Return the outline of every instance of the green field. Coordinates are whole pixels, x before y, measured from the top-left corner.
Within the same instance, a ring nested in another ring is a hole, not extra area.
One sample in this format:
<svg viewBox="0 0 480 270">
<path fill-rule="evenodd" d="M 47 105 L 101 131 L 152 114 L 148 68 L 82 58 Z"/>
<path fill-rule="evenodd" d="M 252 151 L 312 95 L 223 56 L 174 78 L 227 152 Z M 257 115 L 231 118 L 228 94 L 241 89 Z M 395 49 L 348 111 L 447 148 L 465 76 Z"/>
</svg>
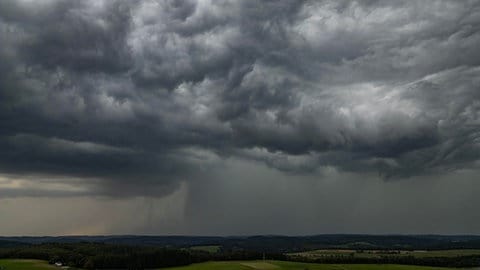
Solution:
<svg viewBox="0 0 480 270">
<path fill-rule="evenodd" d="M 195 264 L 189 266 L 170 268 L 167 270 L 250 270 L 254 269 L 263 270 L 334 270 L 433 270 L 437 269 L 442 270 L 453 269 L 451 268 L 425 267 L 419 266 L 395 265 L 373 265 L 351 264 L 322 264 L 300 263 L 294 262 L 272 261 L 233 261 L 229 262 L 211 262 Z"/>
<path fill-rule="evenodd" d="M 290 253 L 287 255 L 294 257 L 303 257 L 311 259 L 316 259 L 335 256 L 351 256 L 357 258 L 379 258 L 387 256 L 412 256 L 416 258 L 439 257 L 453 257 L 475 255 L 480 255 L 480 250 L 449 250 L 427 251 L 422 250 L 406 251 L 398 251 L 390 252 L 392 251 L 372 250 L 365 250 L 360 252 L 355 250 L 345 249 L 341 250 L 315 250 L 296 253 Z"/>
<path fill-rule="evenodd" d="M 23 260 L 7 259 L 0 259 L 0 269 L 3 270 L 43 270 L 62 269 L 48 264 L 47 262 L 38 260 L 29 260 L 21 259 Z"/>
<path fill-rule="evenodd" d="M 183 267 L 165 268 L 168 270 L 256 270 L 312 270 L 437 270 L 447 270 L 455 268 L 424 267 L 420 266 L 394 265 L 343 264 L 320 264 L 304 263 L 277 261 L 231 261 L 227 262 L 209 262 L 189 265 Z M 0 270 L 45 270 L 62 269 L 51 265 L 44 261 L 34 260 L 22 260 L 0 259 Z"/>
<path fill-rule="evenodd" d="M 216 245 L 207 245 L 205 246 L 193 246 L 188 249 L 192 250 L 203 251 L 210 253 L 215 253 L 219 251 L 220 250 L 220 246 Z"/>
</svg>

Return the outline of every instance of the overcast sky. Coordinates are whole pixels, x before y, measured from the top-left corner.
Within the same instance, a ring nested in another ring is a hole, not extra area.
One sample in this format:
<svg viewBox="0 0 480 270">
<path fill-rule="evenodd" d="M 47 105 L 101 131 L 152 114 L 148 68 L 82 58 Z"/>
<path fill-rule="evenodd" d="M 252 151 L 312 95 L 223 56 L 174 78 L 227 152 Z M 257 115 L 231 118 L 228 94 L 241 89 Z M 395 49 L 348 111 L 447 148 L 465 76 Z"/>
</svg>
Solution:
<svg viewBox="0 0 480 270">
<path fill-rule="evenodd" d="M 0 235 L 131 234 L 185 234 L 206 235 L 360 233 L 407 233 L 480 234 L 480 83 L 480 1 L 374 1 L 254 1 L 200 0 L 196 1 L 2 0 L 0 4 Z"/>
</svg>

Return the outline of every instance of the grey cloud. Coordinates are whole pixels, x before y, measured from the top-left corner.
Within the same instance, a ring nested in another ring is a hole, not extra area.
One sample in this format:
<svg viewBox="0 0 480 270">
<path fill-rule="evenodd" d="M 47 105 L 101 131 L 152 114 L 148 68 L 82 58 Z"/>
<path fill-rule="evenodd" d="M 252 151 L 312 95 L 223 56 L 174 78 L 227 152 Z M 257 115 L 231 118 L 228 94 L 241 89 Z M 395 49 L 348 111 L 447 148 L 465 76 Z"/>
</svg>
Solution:
<svg viewBox="0 0 480 270">
<path fill-rule="evenodd" d="M 129 12 L 131 7 L 125 2 L 103 2 L 104 7 L 100 10 L 91 6 L 94 2 L 78 2 L 58 1 L 30 6 L 24 6 L 18 1 L 7 1 L 2 4 L 3 8 L 0 15 L 15 34 L 23 36 L 18 45 L 18 53 L 27 66 L 40 66 L 46 69 L 52 69 L 63 68 L 72 69 L 78 72 L 115 72 L 126 71 L 131 65 L 129 50 L 125 43 L 125 39 L 129 29 L 130 21 Z"/>
<path fill-rule="evenodd" d="M 221 166 L 224 159 L 241 157 L 290 173 L 314 173 L 330 167 L 349 172 L 376 172 L 386 177 L 409 176 L 472 167 L 478 159 L 480 112 L 478 55 L 480 6 L 476 1 L 459 2 L 445 1 L 405 2 L 399 1 L 267 1 L 257 2 L 223 1 L 202 2 L 192 1 L 49 1 L 44 3 L 13 1 L 3 1 L 0 5 L 0 147 L 0 169 L 3 173 L 58 175 L 96 179 L 86 181 L 101 195 L 136 195 L 163 196 L 178 187 L 180 182 L 206 178 Z"/>
<path fill-rule="evenodd" d="M 347 233 L 396 234 L 400 232 L 407 234 L 429 234 L 433 232 L 447 234 L 469 233 L 478 234 L 479 215 L 475 209 L 478 198 L 477 193 L 480 187 L 477 180 L 478 170 L 449 172 L 439 175 L 417 176 L 401 181 L 384 181 L 367 172 L 359 173 L 351 173 L 339 172 L 334 169 L 323 170 L 322 177 L 310 174 L 292 177 L 276 170 L 269 169 L 250 162 L 233 162 L 223 171 L 216 172 L 216 175 L 207 181 L 194 182 L 187 209 L 187 231 L 205 235 L 217 234 L 234 235 L 269 234 L 306 235 L 324 233 Z M 210 192 L 217 188 L 220 192 Z"/>
<path fill-rule="evenodd" d="M 84 196 L 89 195 L 89 192 L 64 191 L 66 190 L 48 190 L 40 189 L 18 188 L 2 188 L 0 192 L 0 196 L 4 199 L 10 198 L 27 197 L 49 197 L 53 198 L 72 197 Z"/>
</svg>

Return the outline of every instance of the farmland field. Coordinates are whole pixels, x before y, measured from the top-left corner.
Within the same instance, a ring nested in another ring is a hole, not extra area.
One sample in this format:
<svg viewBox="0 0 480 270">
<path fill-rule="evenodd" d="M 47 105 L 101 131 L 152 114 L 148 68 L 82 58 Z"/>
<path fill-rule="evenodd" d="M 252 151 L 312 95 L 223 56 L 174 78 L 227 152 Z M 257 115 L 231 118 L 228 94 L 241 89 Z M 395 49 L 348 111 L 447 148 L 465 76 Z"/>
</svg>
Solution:
<svg viewBox="0 0 480 270">
<path fill-rule="evenodd" d="M 188 266 L 168 268 L 162 268 L 168 270 L 256 270 L 326 270 L 451 270 L 456 268 L 427 267 L 421 266 L 398 265 L 386 264 L 320 264 L 278 261 L 213 261 L 215 262 L 210 262 L 194 264 Z M 11 259 L 0 259 L 0 270 L 46 270 L 61 269 L 61 268 L 50 265 L 47 262 L 39 260 Z"/>
<path fill-rule="evenodd" d="M 29 260 L 21 259 L 23 260 L 9 259 L 0 259 L 0 269 L 3 270 L 43 270 L 62 269 L 48 264 L 47 262 L 39 260 Z"/>
<path fill-rule="evenodd" d="M 193 246 L 189 248 L 190 250 L 203 251 L 210 253 L 215 253 L 219 251 L 220 250 L 220 246 L 216 245 L 206 245 L 204 246 Z"/>
<path fill-rule="evenodd" d="M 358 258 L 378 258 L 392 256 L 400 257 L 405 256 L 412 256 L 416 258 L 443 257 L 456 257 L 463 256 L 480 255 L 480 250 L 476 249 L 468 250 L 469 249 L 461 250 L 441 250 L 427 251 L 423 250 L 403 251 L 393 251 L 373 250 L 369 250 L 359 251 L 347 249 L 335 250 L 316 250 L 294 253 L 287 254 L 292 257 L 304 257 L 310 259 L 317 259 L 331 257 L 342 256 L 346 256 Z"/>
<path fill-rule="evenodd" d="M 182 267 L 168 268 L 168 270 L 250 270 L 254 269 L 263 270 L 307 270 L 305 269 L 314 270 L 433 270 L 437 269 L 441 270 L 452 269 L 452 268 L 425 267 L 419 266 L 395 265 L 377 265 L 369 264 L 371 265 L 357 264 L 317 264 L 293 262 L 275 261 L 229 261 L 227 262 L 211 262 L 195 264 Z"/>
</svg>

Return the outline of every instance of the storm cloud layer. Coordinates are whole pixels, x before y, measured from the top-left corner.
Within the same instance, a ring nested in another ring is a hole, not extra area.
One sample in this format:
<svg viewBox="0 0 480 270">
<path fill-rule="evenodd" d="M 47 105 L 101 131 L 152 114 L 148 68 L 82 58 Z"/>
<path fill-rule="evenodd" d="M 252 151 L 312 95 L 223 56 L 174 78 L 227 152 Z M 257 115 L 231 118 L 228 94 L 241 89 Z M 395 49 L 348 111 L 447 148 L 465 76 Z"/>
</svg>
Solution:
<svg viewBox="0 0 480 270">
<path fill-rule="evenodd" d="M 321 179 L 332 170 L 353 174 L 379 175 L 383 179 L 396 179 L 439 174 L 459 170 L 476 170 L 480 162 L 480 1 L 146 1 L 49 1 L 8 0 L 0 2 L 0 170 L 1 197 L 36 196 L 41 197 L 103 195 L 118 197 L 143 196 L 162 197 L 179 189 L 183 183 L 207 179 L 223 169 L 226 161 L 240 160 L 266 166 L 286 175 L 314 175 Z"/>
</svg>

